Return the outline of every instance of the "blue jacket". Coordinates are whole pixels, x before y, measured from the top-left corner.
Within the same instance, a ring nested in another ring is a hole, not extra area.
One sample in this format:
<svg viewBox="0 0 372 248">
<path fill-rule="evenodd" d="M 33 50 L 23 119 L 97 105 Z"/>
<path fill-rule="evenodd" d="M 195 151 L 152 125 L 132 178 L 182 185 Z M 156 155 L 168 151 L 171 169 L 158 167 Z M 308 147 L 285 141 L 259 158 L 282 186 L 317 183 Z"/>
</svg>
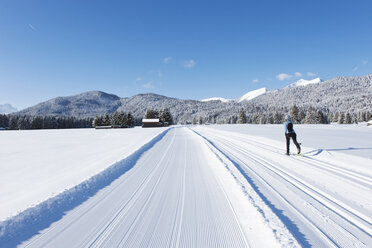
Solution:
<svg viewBox="0 0 372 248">
<path fill-rule="evenodd" d="M 289 121 L 288 121 L 284 123 L 285 127 L 285 131 L 286 135 L 288 133 L 295 133 L 294 129 L 293 127 L 293 131 L 289 132 L 288 129 L 288 124 L 291 123 L 292 123 L 292 127 L 293 126 L 293 122 Z"/>
</svg>

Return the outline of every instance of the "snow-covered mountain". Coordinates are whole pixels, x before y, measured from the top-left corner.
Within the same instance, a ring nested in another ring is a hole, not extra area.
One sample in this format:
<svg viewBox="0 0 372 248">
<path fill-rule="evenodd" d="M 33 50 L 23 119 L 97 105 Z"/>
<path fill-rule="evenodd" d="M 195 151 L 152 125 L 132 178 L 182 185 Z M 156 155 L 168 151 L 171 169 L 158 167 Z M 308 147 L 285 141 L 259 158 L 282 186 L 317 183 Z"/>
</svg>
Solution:
<svg viewBox="0 0 372 248">
<path fill-rule="evenodd" d="M 199 100 L 203 102 L 216 101 L 220 101 L 225 103 L 227 102 L 234 101 L 230 99 L 226 99 L 221 97 L 214 97 L 206 99 Z"/>
<path fill-rule="evenodd" d="M 114 95 L 99 91 L 89 91 L 76 95 L 64 97 L 58 97 L 38 104 L 32 107 L 27 108 L 18 112 L 17 114 L 26 115 L 55 115 L 64 116 L 87 117 L 92 117 L 103 114 L 107 112 L 109 113 L 113 112 L 121 105 L 120 101 L 120 97 Z"/>
<path fill-rule="evenodd" d="M 286 88 L 291 88 L 301 86 L 305 86 L 311 84 L 316 84 L 324 81 L 319 78 L 317 78 L 310 80 L 300 79 L 297 81 L 285 87 Z"/>
<path fill-rule="evenodd" d="M 7 114 L 15 112 L 19 111 L 18 110 L 10 104 L 2 104 L 4 105 L 0 105 L 0 114 Z"/>
<path fill-rule="evenodd" d="M 224 103 L 230 102 L 232 101 L 239 102 L 237 103 L 248 101 L 254 99 L 254 98 L 263 94 L 267 92 L 267 89 L 265 88 L 261 88 L 256 90 L 250 91 L 248 92 L 239 98 L 233 100 L 220 97 L 214 97 L 206 99 L 200 100 L 203 102 L 216 101 L 220 101 Z"/>
<path fill-rule="evenodd" d="M 140 120 L 147 109 L 154 109 L 169 108 L 170 111 L 176 123 L 186 123 L 195 120 L 201 117 L 211 123 L 233 123 L 238 115 L 241 109 L 245 110 L 247 114 L 254 114 L 261 111 L 266 113 L 276 111 L 282 112 L 285 111 L 295 104 L 299 107 L 306 108 L 310 106 L 315 108 L 322 109 L 332 112 L 349 112 L 368 111 L 372 112 L 372 74 L 368 75 L 355 77 L 340 77 L 331 79 L 321 83 L 312 83 L 299 87 L 292 87 L 272 91 L 268 91 L 264 88 L 249 92 L 238 99 L 226 102 L 220 101 L 211 101 L 187 100 L 168 97 L 150 93 L 146 94 L 139 94 L 131 97 L 121 98 L 115 95 L 97 91 L 83 93 L 78 95 L 67 97 L 61 97 L 50 100 L 16 113 L 20 115 L 47 115 L 85 117 L 92 117 L 105 114 L 106 112 L 111 113 L 117 110 L 121 110 L 132 113 L 134 117 Z"/>
<path fill-rule="evenodd" d="M 237 100 L 238 103 L 251 100 L 261 95 L 266 93 L 267 91 L 267 89 L 265 88 L 259 88 L 261 89 L 254 90 L 247 93 L 238 99 Z"/>
</svg>

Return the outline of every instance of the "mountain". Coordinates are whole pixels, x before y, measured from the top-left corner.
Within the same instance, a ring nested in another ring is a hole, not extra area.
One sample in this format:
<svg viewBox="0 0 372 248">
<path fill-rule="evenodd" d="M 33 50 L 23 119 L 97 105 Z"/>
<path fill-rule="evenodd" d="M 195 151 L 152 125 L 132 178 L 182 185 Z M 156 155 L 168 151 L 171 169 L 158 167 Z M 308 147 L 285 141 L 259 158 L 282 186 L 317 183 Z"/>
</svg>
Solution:
<svg viewBox="0 0 372 248">
<path fill-rule="evenodd" d="M 203 102 L 216 101 L 220 101 L 225 103 L 233 101 L 238 102 L 238 103 L 251 100 L 258 96 L 263 94 L 267 92 L 266 88 L 259 88 L 261 89 L 254 90 L 246 93 L 246 94 L 239 98 L 234 100 L 222 98 L 223 97 L 214 97 L 206 99 L 200 100 Z"/>
<path fill-rule="evenodd" d="M 311 84 L 315 84 L 323 82 L 324 81 L 319 78 L 317 78 L 310 80 L 300 79 L 297 81 L 285 87 L 286 88 L 291 88 L 301 86 L 305 86 Z"/>
<path fill-rule="evenodd" d="M 211 97 L 213 98 L 203 99 L 199 101 L 205 102 L 214 101 L 218 101 L 225 102 L 225 103 L 233 100 L 223 98 L 221 97 Z"/>
<path fill-rule="evenodd" d="M 200 116 L 211 118 L 210 122 L 216 122 L 217 116 L 224 117 L 229 116 L 232 114 L 238 114 L 241 105 L 235 102 L 208 101 L 204 102 L 196 100 L 187 100 L 168 97 L 151 93 L 146 94 L 140 94 L 127 98 L 121 98 L 121 106 L 117 109 L 126 112 L 131 112 L 135 118 L 141 118 L 144 116 L 146 109 L 155 109 L 168 108 L 175 122 L 186 123 L 191 121 Z"/>
<path fill-rule="evenodd" d="M 120 99 L 118 96 L 99 91 L 91 91 L 72 96 L 62 97 L 58 97 L 36 105 L 32 107 L 19 111 L 17 114 L 23 115 L 63 115 L 67 116 L 88 117 L 92 117 L 96 115 L 100 115 L 106 113 L 106 112 L 110 113 L 115 111 L 121 104 Z"/>
<path fill-rule="evenodd" d="M 0 105 L 0 114 L 7 114 L 19 111 L 16 108 L 9 104 L 2 104 L 4 105 Z"/>
<path fill-rule="evenodd" d="M 321 83 L 314 83 L 308 84 L 302 87 L 287 87 L 283 89 L 269 92 L 250 101 L 251 104 L 258 104 L 264 106 L 275 106 L 284 108 L 288 108 L 295 104 L 300 107 L 306 108 L 310 106 L 314 107 L 314 108 L 327 109 L 332 112 L 342 111 L 343 112 L 372 111 L 372 73 L 371 75 L 352 77 L 339 77 L 328 80 Z"/>
<path fill-rule="evenodd" d="M 261 89 L 254 90 L 247 93 L 238 99 L 237 102 L 249 101 L 261 95 L 266 93 L 267 91 L 267 89 L 265 88 L 259 88 Z"/>
<path fill-rule="evenodd" d="M 276 112 L 283 114 L 288 113 L 289 108 L 296 104 L 299 107 L 306 110 L 308 107 L 312 107 L 323 110 L 327 113 L 344 112 L 356 113 L 360 111 L 372 111 L 372 74 L 364 76 L 356 77 L 339 77 L 328 80 L 321 83 L 312 83 L 304 85 L 300 87 L 288 87 L 278 90 L 268 91 L 264 88 L 249 92 L 237 100 L 224 102 L 220 100 L 216 101 L 204 101 L 179 99 L 150 93 L 146 94 L 140 94 L 130 97 L 124 98 L 98 91 L 86 92 L 78 95 L 66 97 L 58 97 L 18 112 L 15 114 L 30 115 L 59 115 L 85 117 L 93 117 L 96 115 L 102 115 L 107 112 L 109 113 L 119 110 L 132 113 L 137 122 L 144 116 L 146 109 L 154 109 L 169 108 L 170 111 L 176 123 L 188 123 L 196 121 L 200 118 L 207 122 L 214 123 L 236 123 L 237 117 L 240 111 L 244 110 L 249 118 L 255 118 L 259 123 L 258 113 L 272 116 Z"/>
</svg>

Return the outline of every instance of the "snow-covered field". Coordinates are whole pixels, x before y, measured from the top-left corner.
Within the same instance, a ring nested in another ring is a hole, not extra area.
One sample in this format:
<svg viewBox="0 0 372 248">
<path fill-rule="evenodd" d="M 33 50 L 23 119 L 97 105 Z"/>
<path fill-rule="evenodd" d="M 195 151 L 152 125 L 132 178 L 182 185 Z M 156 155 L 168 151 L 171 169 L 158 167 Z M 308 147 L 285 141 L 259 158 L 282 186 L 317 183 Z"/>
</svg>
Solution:
<svg viewBox="0 0 372 248">
<path fill-rule="evenodd" d="M 139 247 L 301 247 L 372 247 L 372 129 L 361 125 L 295 125 L 304 156 L 285 156 L 283 125 L 211 125 L 203 126 L 177 127 L 168 129 L 84 130 L 55 130 L 0 132 L 0 247 Z"/>
<path fill-rule="evenodd" d="M 81 129 L 18 131 L 6 131 L 0 132 L 0 221 L 15 215 L 24 210 L 79 184 L 133 153 L 163 131 L 163 129 L 136 129 L 117 129 L 107 130 Z"/>
</svg>

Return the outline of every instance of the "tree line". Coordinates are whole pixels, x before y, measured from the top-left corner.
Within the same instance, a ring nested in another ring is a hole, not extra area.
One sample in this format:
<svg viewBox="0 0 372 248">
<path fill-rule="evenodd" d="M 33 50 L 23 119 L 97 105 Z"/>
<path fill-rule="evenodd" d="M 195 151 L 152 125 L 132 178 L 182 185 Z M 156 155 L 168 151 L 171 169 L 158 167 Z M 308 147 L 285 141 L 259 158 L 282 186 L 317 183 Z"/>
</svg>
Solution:
<svg viewBox="0 0 372 248">
<path fill-rule="evenodd" d="M 236 118 L 236 123 L 243 124 L 247 123 L 256 124 L 279 124 L 284 122 L 287 114 L 291 116 L 292 121 L 297 124 L 328 124 L 332 122 L 336 122 L 340 124 L 351 124 L 355 123 L 368 121 L 371 117 L 371 113 L 368 111 L 361 111 L 357 113 L 344 112 L 340 112 L 332 113 L 327 110 L 322 110 L 311 107 L 309 107 L 305 110 L 306 109 L 300 109 L 295 105 L 291 107 L 290 112 L 260 112 L 249 115 L 247 115 L 245 111 L 241 110 L 239 114 Z"/>
<path fill-rule="evenodd" d="M 88 128 L 92 127 L 92 118 L 84 118 L 61 116 L 36 116 L 20 115 L 22 116 L 16 115 L 0 115 L 0 127 L 3 128 L 13 130 L 18 130 L 41 129 L 56 129 L 79 128 Z"/>
<path fill-rule="evenodd" d="M 110 114 L 106 113 L 105 114 L 100 116 L 96 116 L 93 120 L 92 126 L 94 127 L 101 126 L 113 126 L 128 127 L 132 127 L 135 125 L 135 121 L 131 113 L 130 112 L 126 114 L 122 111 L 114 111 L 116 112 Z"/>
</svg>

